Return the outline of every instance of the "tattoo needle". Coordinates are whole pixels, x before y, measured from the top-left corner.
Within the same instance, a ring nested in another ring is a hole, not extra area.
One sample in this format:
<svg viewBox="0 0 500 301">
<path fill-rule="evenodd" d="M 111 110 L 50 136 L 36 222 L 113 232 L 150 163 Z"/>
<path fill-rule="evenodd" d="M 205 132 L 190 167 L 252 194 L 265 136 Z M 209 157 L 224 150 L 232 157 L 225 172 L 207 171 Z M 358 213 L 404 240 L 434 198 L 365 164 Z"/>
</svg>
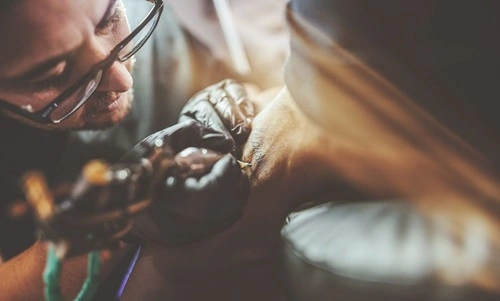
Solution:
<svg viewBox="0 0 500 301">
<path fill-rule="evenodd" d="M 238 160 L 237 161 L 242 169 L 249 167 L 253 166 L 252 165 L 251 163 L 245 162 Z"/>
</svg>

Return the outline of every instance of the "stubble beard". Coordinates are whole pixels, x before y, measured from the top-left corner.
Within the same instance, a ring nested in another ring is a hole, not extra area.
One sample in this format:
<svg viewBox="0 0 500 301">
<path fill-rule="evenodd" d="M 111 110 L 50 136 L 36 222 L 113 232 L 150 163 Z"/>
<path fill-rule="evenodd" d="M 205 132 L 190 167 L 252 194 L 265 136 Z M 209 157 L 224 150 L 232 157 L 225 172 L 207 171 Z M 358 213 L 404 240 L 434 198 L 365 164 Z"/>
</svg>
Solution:
<svg viewBox="0 0 500 301">
<path fill-rule="evenodd" d="M 122 94 L 112 92 L 102 93 L 92 96 L 96 99 L 91 100 L 83 113 L 82 118 L 85 124 L 81 129 L 92 130 L 100 130 L 109 128 L 119 123 L 128 116 L 131 110 L 133 99 L 134 97 L 132 88 Z M 114 112 L 108 113 L 112 115 L 106 114 L 99 116 L 104 109 L 111 103 L 113 99 L 120 97 L 123 97 L 123 104 Z"/>
<path fill-rule="evenodd" d="M 121 94 L 114 92 L 101 92 L 92 96 L 94 99 L 89 100 L 87 107 L 84 110 L 82 117 L 84 124 L 80 129 L 85 130 L 99 130 L 108 128 L 114 126 L 128 116 L 131 110 L 134 97 L 133 88 L 132 88 L 122 94 L 125 102 L 122 107 L 118 108 L 118 112 L 113 113 L 113 115 L 107 118 L 99 119 L 99 113 L 109 105 L 112 99 L 116 98 Z M 132 75 L 136 60 L 136 56 L 132 56 L 127 63 L 127 69 Z"/>
</svg>

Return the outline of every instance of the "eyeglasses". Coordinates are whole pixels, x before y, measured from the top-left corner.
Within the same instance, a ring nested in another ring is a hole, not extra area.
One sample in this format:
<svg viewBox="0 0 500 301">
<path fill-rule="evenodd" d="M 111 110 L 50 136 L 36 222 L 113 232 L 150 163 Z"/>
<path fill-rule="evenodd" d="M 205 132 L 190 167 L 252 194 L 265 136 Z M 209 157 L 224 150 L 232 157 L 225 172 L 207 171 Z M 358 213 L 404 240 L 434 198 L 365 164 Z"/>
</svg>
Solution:
<svg viewBox="0 0 500 301">
<path fill-rule="evenodd" d="M 82 78 L 77 81 L 44 108 L 37 112 L 32 112 L 27 109 L 21 108 L 10 103 L 0 100 L 0 106 L 5 108 L 17 114 L 41 123 L 59 123 L 67 118 L 80 108 L 92 95 L 99 85 L 104 71 L 110 67 L 115 61 L 124 62 L 131 58 L 145 43 L 149 38 L 157 25 L 163 9 L 163 0 L 146 0 L 150 2 L 154 2 L 154 6 L 147 15 L 133 31 L 112 50 L 107 58 L 92 67 Z"/>
</svg>

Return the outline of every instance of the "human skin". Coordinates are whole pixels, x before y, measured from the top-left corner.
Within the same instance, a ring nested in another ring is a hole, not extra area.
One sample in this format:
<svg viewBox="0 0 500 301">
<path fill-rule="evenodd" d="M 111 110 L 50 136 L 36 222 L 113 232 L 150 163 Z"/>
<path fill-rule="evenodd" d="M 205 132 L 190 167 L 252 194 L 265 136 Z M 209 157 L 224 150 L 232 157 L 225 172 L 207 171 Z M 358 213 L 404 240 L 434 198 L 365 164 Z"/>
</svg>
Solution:
<svg viewBox="0 0 500 301">
<path fill-rule="evenodd" d="M 0 99 L 20 107 L 29 105 L 36 111 L 41 109 L 86 73 L 95 64 L 106 58 L 112 48 L 131 32 L 121 2 L 107 1 L 92 1 L 22 0 L 8 11 L 3 13 L 0 29 L 0 39 L 2 43 L 0 54 Z M 133 60 L 129 60 L 124 63 L 116 62 L 108 69 L 104 71 L 101 82 L 93 96 L 78 110 L 58 125 L 46 125 L 34 124 L 24 119 L 21 120 L 40 127 L 59 129 L 87 129 L 108 127 L 121 121 L 129 112 L 132 100 L 131 88 L 133 82 L 130 72 Z M 63 55 L 64 59 L 58 59 L 40 73 L 21 79 L 19 76 L 48 60 Z M 52 85 L 45 82 L 63 74 L 64 78 L 60 83 Z M 108 20 L 107 27 L 102 26 Z M 20 118 L 6 113 L 15 118 Z"/>
</svg>

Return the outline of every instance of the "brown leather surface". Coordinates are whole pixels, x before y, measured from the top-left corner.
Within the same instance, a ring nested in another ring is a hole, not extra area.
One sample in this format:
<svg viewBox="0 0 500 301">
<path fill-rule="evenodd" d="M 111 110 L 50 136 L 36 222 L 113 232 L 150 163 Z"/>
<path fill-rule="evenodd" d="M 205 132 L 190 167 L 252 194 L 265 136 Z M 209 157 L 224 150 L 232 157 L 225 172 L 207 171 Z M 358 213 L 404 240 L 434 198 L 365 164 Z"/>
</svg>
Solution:
<svg viewBox="0 0 500 301">
<path fill-rule="evenodd" d="M 283 275 L 288 294 L 294 301 L 352 300 L 359 301 L 364 300 L 437 301 L 452 300 L 456 301 L 475 300 L 500 300 L 500 268 L 498 260 L 498 248 L 493 237 L 488 237 L 486 229 L 479 229 L 476 223 L 463 220 L 455 221 L 440 215 L 426 216 L 415 207 L 403 201 L 382 201 L 371 203 L 329 203 L 292 214 L 282 231 L 283 244 L 282 253 Z M 464 231 L 456 235 L 452 229 L 457 222 Z M 482 287 L 485 281 L 489 283 L 496 283 L 496 290 Z"/>
</svg>

